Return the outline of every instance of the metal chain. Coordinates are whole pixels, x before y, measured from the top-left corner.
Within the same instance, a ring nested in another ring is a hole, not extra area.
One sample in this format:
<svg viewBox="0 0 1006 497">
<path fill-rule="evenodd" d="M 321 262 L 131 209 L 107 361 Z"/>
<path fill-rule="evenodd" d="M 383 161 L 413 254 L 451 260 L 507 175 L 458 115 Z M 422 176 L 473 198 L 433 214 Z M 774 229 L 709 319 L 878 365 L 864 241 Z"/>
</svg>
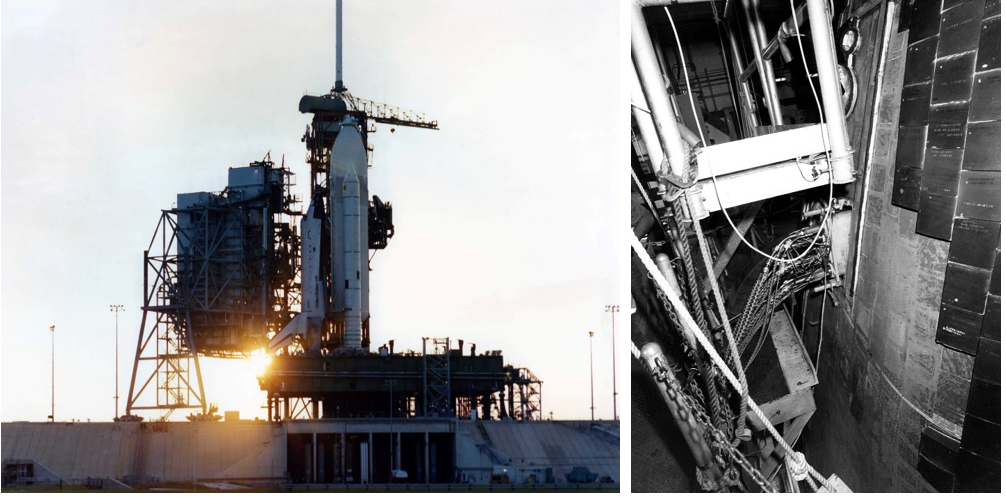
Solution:
<svg viewBox="0 0 1006 497">
<path fill-rule="evenodd" d="M 709 412 L 716 421 L 716 425 L 725 426 L 735 418 L 728 402 L 724 402 L 724 396 L 725 386 L 719 381 L 714 367 L 708 361 L 703 364 L 704 368 L 703 375 L 709 380 L 708 391 L 705 396 L 706 401 L 705 405 L 709 407 Z M 683 329 L 678 318 L 665 294 L 657 287 L 657 294 L 667 314 L 678 329 Z M 697 356 L 700 352 L 688 346 L 683 339 L 682 344 L 690 358 L 697 363 Z M 651 279 L 650 275 L 646 276 Z"/>
<path fill-rule="evenodd" d="M 721 453 L 725 453 L 736 464 L 743 469 L 760 488 L 763 492 L 774 493 L 778 491 L 774 485 L 759 471 L 751 465 L 743 453 L 729 441 L 725 433 L 713 426 L 709 418 L 695 405 L 694 400 L 685 394 L 684 401 L 692 411 L 693 416 L 706 427 L 706 432 L 711 438 L 711 445 L 719 449 Z M 739 478 L 736 483 L 740 485 Z"/>
</svg>

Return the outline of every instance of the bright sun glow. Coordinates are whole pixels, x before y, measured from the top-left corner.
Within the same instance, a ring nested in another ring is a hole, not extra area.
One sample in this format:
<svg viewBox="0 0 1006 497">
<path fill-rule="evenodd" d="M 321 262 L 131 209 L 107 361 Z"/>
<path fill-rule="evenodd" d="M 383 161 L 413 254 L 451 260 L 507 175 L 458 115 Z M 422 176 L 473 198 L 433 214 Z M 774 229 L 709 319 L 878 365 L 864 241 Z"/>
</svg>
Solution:
<svg viewBox="0 0 1006 497">
<path fill-rule="evenodd" d="M 271 355 L 266 353 L 261 349 L 253 352 L 249 358 L 252 366 L 255 373 L 256 377 L 262 376 L 266 371 L 271 361 L 272 357 Z"/>
</svg>

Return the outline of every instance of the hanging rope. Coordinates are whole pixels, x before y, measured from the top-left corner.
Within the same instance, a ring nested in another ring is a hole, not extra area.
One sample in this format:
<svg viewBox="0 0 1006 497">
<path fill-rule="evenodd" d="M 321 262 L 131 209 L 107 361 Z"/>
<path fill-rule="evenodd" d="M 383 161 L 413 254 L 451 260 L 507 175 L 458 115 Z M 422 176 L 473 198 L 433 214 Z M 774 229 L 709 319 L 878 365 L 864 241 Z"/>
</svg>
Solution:
<svg viewBox="0 0 1006 497">
<path fill-rule="evenodd" d="M 740 382 L 717 352 L 715 348 L 701 331 L 685 305 L 672 290 L 670 286 L 635 235 L 629 229 L 628 238 L 631 246 L 655 282 L 665 294 L 678 314 L 683 325 L 688 327 L 714 363 L 721 371 L 724 377 L 739 394 L 742 390 Z M 762 412 L 757 404 L 748 395 L 747 404 L 750 409 L 766 428 L 787 457 L 795 464 L 806 464 L 808 473 L 829 491 L 833 490 L 826 479 L 802 458 L 802 454 L 793 450 L 785 440 L 775 429 L 772 423 Z"/>
</svg>

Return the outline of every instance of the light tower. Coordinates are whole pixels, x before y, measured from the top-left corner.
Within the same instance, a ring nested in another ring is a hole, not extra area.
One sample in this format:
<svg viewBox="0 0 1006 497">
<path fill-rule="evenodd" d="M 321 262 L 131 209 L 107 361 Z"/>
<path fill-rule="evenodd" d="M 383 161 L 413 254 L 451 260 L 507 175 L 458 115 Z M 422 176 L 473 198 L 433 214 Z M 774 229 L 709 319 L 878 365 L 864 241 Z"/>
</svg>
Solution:
<svg viewBox="0 0 1006 497">
<path fill-rule="evenodd" d="M 619 312 L 619 305 L 607 305 L 605 308 L 605 312 L 610 312 L 612 316 L 612 342 L 613 346 L 612 355 L 613 391 L 613 410 L 614 420 L 618 420 L 617 409 L 617 394 L 616 371 L 615 363 L 616 357 L 615 321 L 615 313 Z"/>
<path fill-rule="evenodd" d="M 119 348 L 118 341 L 118 314 L 120 311 L 124 312 L 125 310 L 123 305 L 110 305 L 110 311 L 115 313 L 115 397 L 114 395 L 115 403 L 115 419 L 117 420 L 119 416 L 119 376 L 118 365 L 119 367 L 118 352 Z"/>
<path fill-rule="evenodd" d="M 48 419 L 52 422 L 54 422 L 54 335 L 55 325 L 50 326 L 51 338 L 52 345 L 51 348 L 51 413 Z"/>
<path fill-rule="evenodd" d="M 593 422 L 595 419 L 594 389 L 593 361 L 592 344 L 594 333 L 593 331 L 589 331 L 590 345 L 590 374 L 591 396 L 591 418 Z"/>
</svg>

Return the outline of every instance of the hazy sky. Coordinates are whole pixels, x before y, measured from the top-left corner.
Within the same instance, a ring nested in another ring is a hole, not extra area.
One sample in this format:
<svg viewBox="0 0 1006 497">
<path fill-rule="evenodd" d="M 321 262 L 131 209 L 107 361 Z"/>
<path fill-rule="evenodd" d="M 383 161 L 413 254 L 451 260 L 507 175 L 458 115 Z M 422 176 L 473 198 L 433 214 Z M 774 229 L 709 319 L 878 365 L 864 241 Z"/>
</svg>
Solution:
<svg viewBox="0 0 1006 497">
<path fill-rule="evenodd" d="M 618 2 L 346 2 L 344 9 L 344 81 L 354 95 L 427 113 L 440 122 L 441 131 L 381 127 L 370 139 L 375 148 L 370 191 L 395 205 L 395 237 L 374 259 L 371 272 L 372 349 L 394 338 L 397 350 L 420 349 L 422 336 L 461 338 L 483 350 L 501 349 L 508 362 L 529 368 L 544 380 L 543 409 L 559 418 L 590 418 L 588 330 L 594 330 L 595 387 L 599 416 L 611 419 L 611 320 L 603 308 L 618 299 L 621 211 L 617 205 L 625 178 L 620 142 Z M 0 196 L 2 421 L 43 421 L 50 411 L 50 325 L 56 325 L 56 419 L 111 420 L 114 414 L 114 319 L 108 304 L 125 304 L 120 319 L 120 410 L 124 411 L 141 315 L 142 257 L 162 209 L 171 208 L 178 193 L 223 190 L 228 170 L 262 158 L 270 149 L 276 162 L 285 154 L 305 199 L 309 180 L 302 137 L 310 116 L 296 111 L 301 95 L 327 93 L 334 81 L 334 2 L 59 2 L 7 0 L 0 9 L 2 125 Z M 206 399 L 247 418 L 265 416 L 264 397 L 246 361 L 203 360 Z"/>
</svg>

